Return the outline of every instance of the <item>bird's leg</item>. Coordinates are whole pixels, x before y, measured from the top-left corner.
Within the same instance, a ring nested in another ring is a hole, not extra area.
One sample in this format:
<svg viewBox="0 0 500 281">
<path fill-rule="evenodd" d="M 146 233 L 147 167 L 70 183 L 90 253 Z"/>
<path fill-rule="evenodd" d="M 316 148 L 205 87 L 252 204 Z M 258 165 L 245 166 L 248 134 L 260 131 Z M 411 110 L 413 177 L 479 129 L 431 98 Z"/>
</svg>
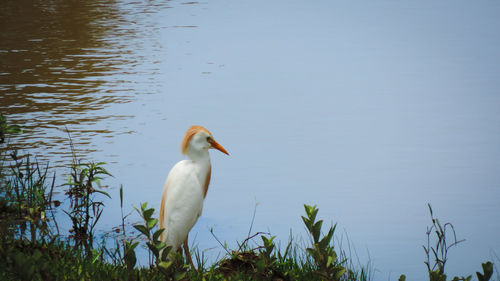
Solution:
<svg viewBox="0 0 500 281">
<path fill-rule="evenodd" d="M 183 244 L 186 258 L 194 271 L 196 272 L 197 271 L 192 260 L 192 258 L 189 251 L 188 241 L 188 237 L 186 237 L 186 239 Z"/>
</svg>

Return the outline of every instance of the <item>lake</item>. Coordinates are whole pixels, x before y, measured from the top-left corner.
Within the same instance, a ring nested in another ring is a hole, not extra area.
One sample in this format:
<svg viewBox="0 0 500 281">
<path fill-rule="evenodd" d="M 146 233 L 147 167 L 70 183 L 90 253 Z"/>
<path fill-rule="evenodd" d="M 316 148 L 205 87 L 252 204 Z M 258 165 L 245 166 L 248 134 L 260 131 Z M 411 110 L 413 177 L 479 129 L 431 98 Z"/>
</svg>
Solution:
<svg viewBox="0 0 500 281">
<path fill-rule="evenodd" d="M 104 181 L 115 200 L 109 200 L 99 227 L 105 231 L 120 223 L 119 186 L 124 184 L 126 213 L 144 201 L 157 208 L 165 179 L 171 167 L 181 159 L 180 142 L 189 125 L 204 125 L 229 152 L 230 156 L 212 150 L 212 179 L 202 215 L 189 238 L 214 258 L 223 250 L 208 230 L 212 228 L 219 239 L 233 245 L 247 237 L 255 206 L 256 214 L 252 231 L 269 231 L 284 245 L 290 234 L 307 240 L 300 216 L 304 214 L 303 204 L 316 204 L 326 225 L 337 223 L 337 239 L 355 249 L 361 264 L 372 263 L 375 280 L 395 280 L 404 272 L 410 281 L 426 279 L 425 255 L 422 246 L 427 243 L 425 232 L 431 222 L 426 203 L 432 204 L 435 216 L 454 225 L 459 239 L 467 240 L 449 251 L 448 275 L 469 275 L 481 269 L 480 263 L 489 260 L 500 262 L 500 110 L 500 3 L 461 1 L 231 1 L 227 0 L 202 2 L 141 0 L 37 1 L 5 1 L 0 12 L 0 110 L 12 123 L 24 126 L 24 133 L 10 138 L 10 145 L 53 165 L 63 175 L 71 157 L 68 129 L 77 155 L 84 160 L 103 161 L 113 177 Z M 139 219 L 134 213 L 129 220 Z"/>
</svg>

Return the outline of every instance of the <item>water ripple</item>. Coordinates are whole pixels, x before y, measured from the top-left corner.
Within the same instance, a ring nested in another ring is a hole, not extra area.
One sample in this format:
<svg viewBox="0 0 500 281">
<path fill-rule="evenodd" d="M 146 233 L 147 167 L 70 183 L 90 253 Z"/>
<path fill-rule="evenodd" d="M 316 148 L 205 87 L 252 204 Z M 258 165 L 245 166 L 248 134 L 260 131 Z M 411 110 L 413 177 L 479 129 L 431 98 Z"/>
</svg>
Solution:
<svg viewBox="0 0 500 281">
<path fill-rule="evenodd" d="M 150 16 L 170 7 L 167 2 L 117 1 L 113 0 L 76 2 L 58 0 L 54 1 L 5 0 L 0 15 L 3 22 L 0 26 L 0 110 L 13 123 L 23 125 L 25 133 L 10 139 L 11 147 L 43 151 L 43 155 L 69 154 L 67 133 L 64 128 L 69 128 L 76 148 L 80 145 L 85 148 L 86 153 L 97 150 L 96 146 L 90 142 L 90 138 L 98 135 L 108 139 L 114 136 L 134 132 L 125 126 L 117 126 L 111 122 L 133 118 L 134 114 L 128 112 L 111 115 L 105 109 L 114 104 L 125 104 L 136 100 L 137 95 L 149 93 L 155 81 L 148 78 L 159 73 L 157 57 L 144 55 L 149 50 L 161 48 L 161 44 L 154 39 L 158 28 Z M 62 157 L 57 157 L 54 161 L 59 162 Z"/>
</svg>

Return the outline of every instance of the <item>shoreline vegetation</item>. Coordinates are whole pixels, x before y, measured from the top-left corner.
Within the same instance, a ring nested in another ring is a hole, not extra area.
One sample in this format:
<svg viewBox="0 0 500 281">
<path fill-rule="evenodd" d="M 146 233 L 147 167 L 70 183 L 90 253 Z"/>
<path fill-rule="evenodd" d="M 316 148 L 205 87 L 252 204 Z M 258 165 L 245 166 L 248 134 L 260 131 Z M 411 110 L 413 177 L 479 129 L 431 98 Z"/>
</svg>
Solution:
<svg viewBox="0 0 500 281">
<path fill-rule="evenodd" d="M 135 237 L 127 237 L 121 234 L 128 233 L 127 216 L 123 216 L 123 188 L 120 188 L 119 197 L 122 217 L 121 226 L 112 230 L 119 234 L 97 242 L 96 228 L 105 207 L 103 199 L 112 197 L 101 188 L 101 183 L 109 174 L 104 167 L 105 163 L 81 162 L 74 156 L 66 182 L 63 186 L 66 205 L 53 196 L 57 174 L 51 172 L 49 165 L 42 165 L 26 156 L 19 156 L 16 151 L 9 151 L 5 141 L 10 134 L 22 133 L 22 127 L 8 124 L 6 118 L 0 114 L 0 241 L 0 280 L 345 280 L 373 280 L 373 271 L 370 264 L 364 265 L 357 263 L 334 243 L 336 225 L 324 228 L 322 220 L 317 219 L 318 207 L 304 204 L 303 222 L 308 232 L 308 243 L 296 243 L 292 237 L 284 248 L 275 243 L 276 236 L 261 232 L 251 233 L 239 243 L 237 249 L 231 249 L 214 237 L 221 245 L 226 254 L 212 264 L 208 264 L 202 250 L 197 249 L 191 250 L 195 260 L 196 268 L 191 268 L 180 253 L 172 253 L 159 239 L 163 230 L 158 228 L 158 220 L 153 215 L 155 210 L 144 203 L 135 208 L 143 221 L 132 226 L 139 234 Z M 426 257 L 425 261 L 430 281 L 441 281 L 500 280 L 498 272 L 491 262 L 483 262 L 481 270 L 473 276 L 447 278 L 445 268 L 450 249 L 460 244 L 464 240 L 457 240 L 453 225 L 449 223 L 442 224 L 435 216 L 429 204 L 431 224 L 427 229 L 427 244 L 423 246 Z M 55 212 L 66 214 L 72 227 L 67 233 L 62 233 L 57 223 Z M 139 245 L 147 249 L 149 257 L 148 266 L 138 266 L 136 251 Z M 398 280 L 406 281 L 405 275 L 401 275 Z M 258 246 L 251 248 L 249 241 Z"/>
</svg>

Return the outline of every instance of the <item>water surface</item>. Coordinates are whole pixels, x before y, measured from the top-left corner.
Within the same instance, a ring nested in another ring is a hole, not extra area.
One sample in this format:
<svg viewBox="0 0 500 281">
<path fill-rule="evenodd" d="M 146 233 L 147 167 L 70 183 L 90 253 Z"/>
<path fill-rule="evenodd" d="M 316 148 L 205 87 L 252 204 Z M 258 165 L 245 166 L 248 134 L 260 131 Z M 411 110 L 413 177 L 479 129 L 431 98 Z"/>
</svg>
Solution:
<svg viewBox="0 0 500 281">
<path fill-rule="evenodd" d="M 116 200 L 110 201 L 101 225 L 104 230 L 119 224 L 118 186 L 123 183 L 127 207 L 142 202 L 158 205 L 163 183 L 170 168 L 181 159 L 179 144 L 186 129 L 193 124 L 205 125 L 232 156 L 212 152 L 213 175 L 203 214 L 190 236 L 210 255 L 216 256 L 220 248 L 207 229 L 212 227 L 220 239 L 233 243 L 246 237 L 255 206 L 258 202 L 254 231 L 269 231 L 285 243 L 290 231 L 305 238 L 301 217 L 304 203 L 317 204 L 325 222 L 338 222 L 339 236 L 348 236 L 363 263 L 370 259 L 375 269 L 375 280 L 395 280 L 402 273 L 415 280 L 425 279 L 424 253 L 421 246 L 426 242 L 425 231 L 430 222 L 426 204 L 431 203 L 438 218 L 454 223 L 459 237 L 467 240 L 450 252 L 449 275 L 468 275 L 480 269 L 480 263 L 499 253 L 500 173 L 500 66 L 499 5 L 493 2 L 475 3 L 464 1 L 375 2 L 357 1 L 229 1 L 203 2 L 106 0 L 81 3 L 62 1 L 7 1 L 0 13 L 0 109 L 12 122 L 23 125 L 26 132 L 9 140 L 12 146 L 22 148 L 59 167 L 71 162 L 67 128 L 80 158 L 108 162 L 107 167 L 115 177 L 107 181 Z"/>
</svg>

